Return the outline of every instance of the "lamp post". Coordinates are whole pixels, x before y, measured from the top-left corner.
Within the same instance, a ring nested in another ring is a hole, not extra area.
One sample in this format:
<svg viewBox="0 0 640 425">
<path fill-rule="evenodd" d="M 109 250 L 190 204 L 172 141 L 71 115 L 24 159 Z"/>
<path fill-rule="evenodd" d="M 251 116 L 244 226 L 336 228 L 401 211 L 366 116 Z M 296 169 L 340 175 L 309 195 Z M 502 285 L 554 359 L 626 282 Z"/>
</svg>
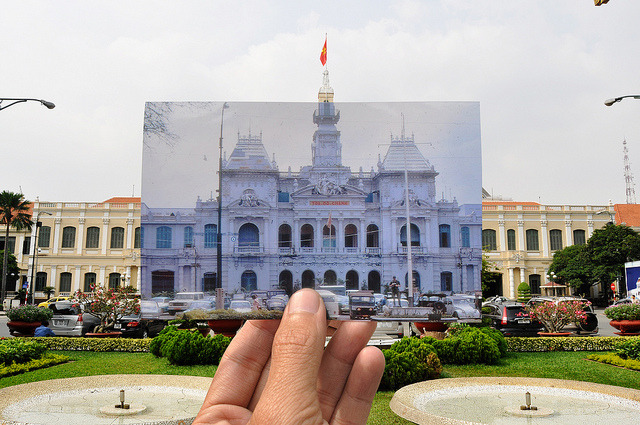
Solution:
<svg viewBox="0 0 640 425">
<path fill-rule="evenodd" d="M 36 228 L 34 236 L 34 240 L 33 244 L 34 250 L 32 265 L 31 276 L 31 280 L 29 284 L 30 302 L 32 304 L 34 304 L 34 299 L 36 271 L 38 254 L 39 250 L 38 245 L 38 240 L 39 230 L 42 224 L 39 220 L 40 214 L 46 214 L 51 216 L 52 213 L 45 211 L 39 211 L 36 216 Z"/>
<path fill-rule="evenodd" d="M 40 102 L 41 104 L 49 109 L 55 108 L 55 104 L 42 99 L 22 98 L 0 98 L 0 110 L 5 109 L 15 104 L 29 101 L 33 101 Z M 12 102 L 2 107 L 2 101 L 7 101 Z"/>
<path fill-rule="evenodd" d="M 618 97 L 614 98 L 608 99 L 603 103 L 607 106 L 611 106 L 616 103 L 621 101 L 621 100 L 625 98 L 629 98 L 640 99 L 640 95 L 626 95 Z"/>
<path fill-rule="evenodd" d="M 218 198 L 218 219 L 216 249 L 217 247 L 217 273 L 216 277 L 217 283 L 217 288 L 222 288 L 222 235 L 221 231 L 222 217 L 222 164 L 223 158 L 222 154 L 223 142 L 223 132 L 224 110 L 230 107 L 225 101 L 221 110 L 220 136 L 219 141 L 219 168 L 218 173 L 219 177 Z M 217 297 L 217 309 L 221 305 L 223 301 L 222 297 Z"/>
</svg>

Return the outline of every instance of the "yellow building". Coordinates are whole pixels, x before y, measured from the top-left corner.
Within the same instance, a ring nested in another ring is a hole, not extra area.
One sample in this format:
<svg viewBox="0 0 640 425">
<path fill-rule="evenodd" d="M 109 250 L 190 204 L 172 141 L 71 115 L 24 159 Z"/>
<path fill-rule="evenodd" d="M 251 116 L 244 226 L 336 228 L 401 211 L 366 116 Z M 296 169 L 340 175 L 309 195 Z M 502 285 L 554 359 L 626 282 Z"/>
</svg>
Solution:
<svg viewBox="0 0 640 425">
<path fill-rule="evenodd" d="M 517 298 L 517 286 L 522 282 L 527 282 L 530 286 L 533 294 L 543 293 L 550 282 L 547 276 L 554 252 L 570 245 L 585 244 L 595 229 L 602 228 L 608 221 L 614 221 L 614 205 L 544 205 L 533 202 L 519 202 L 483 199 L 482 212 L 483 246 L 487 259 L 497 266 L 497 272 L 502 275 L 502 284 L 496 291 L 509 298 Z M 592 296 L 598 296 L 599 289 L 593 288 Z M 565 294 L 569 294 L 569 288 L 560 288 Z"/>
<path fill-rule="evenodd" d="M 31 232 L 17 232 L 11 229 L 8 246 L 16 257 L 20 270 L 20 277 L 12 277 L 7 287 L 8 292 L 16 291 L 27 282 L 35 281 L 35 299 L 47 298 L 43 290 L 46 286 L 55 287 L 55 295 L 65 295 L 80 290 L 88 291 L 93 283 L 113 287 L 122 283 L 140 289 L 140 197 L 115 197 L 100 203 L 72 202 L 33 202 L 32 221 L 39 224 L 33 226 Z"/>
</svg>

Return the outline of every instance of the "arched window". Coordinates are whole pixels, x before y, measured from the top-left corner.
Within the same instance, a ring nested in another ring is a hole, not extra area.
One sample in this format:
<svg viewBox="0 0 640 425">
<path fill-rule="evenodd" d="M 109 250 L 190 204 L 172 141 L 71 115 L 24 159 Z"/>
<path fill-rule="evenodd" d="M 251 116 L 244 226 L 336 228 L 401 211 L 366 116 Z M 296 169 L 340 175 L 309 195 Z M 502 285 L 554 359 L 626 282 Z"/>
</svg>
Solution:
<svg viewBox="0 0 640 425">
<path fill-rule="evenodd" d="M 252 291 L 257 290 L 257 278 L 256 273 L 250 270 L 246 270 L 248 271 L 243 272 L 241 276 L 241 286 L 244 290 L 248 292 Z"/>
<path fill-rule="evenodd" d="M 47 285 L 47 273 L 45 272 L 37 272 L 36 276 L 35 287 L 35 291 L 43 291 L 44 289 Z"/>
<path fill-rule="evenodd" d="M 484 250 L 497 250 L 496 230 L 491 229 L 483 229 L 482 232 L 482 245 Z"/>
<path fill-rule="evenodd" d="M 292 231 L 291 227 L 287 224 L 283 224 L 279 226 L 278 237 L 278 248 L 292 248 Z"/>
<path fill-rule="evenodd" d="M 470 232 L 469 227 L 463 226 L 465 227 L 461 227 L 460 233 L 461 237 L 461 246 L 465 248 L 469 248 L 470 246 Z"/>
<path fill-rule="evenodd" d="M 323 247 L 326 248 L 335 248 L 336 246 L 336 231 L 335 226 L 331 225 L 330 229 L 326 224 L 323 228 Z"/>
<path fill-rule="evenodd" d="M 71 288 L 72 274 L 68 272 L 62 272 L 60 276 L 59 292 L 71 293 Z"/>
<path fill-rule="evenodd" d="M 161 226 L 156 229 L 156 248 L 161 249 L 168 249 L 172 247 L 172 229 L 167 226 Z"/>
<path fill-rule="evenodd" d="M 116 289 L 120 286 L 121 280 L 121 274 L 116 272 L 109 274 L 108 284 L 108 288 L 111 289 Z"/>
<path fill-rule="evenodd" d="M 441 275 L 441 291 L 452 291 L 452 273 L 447 271 L 448 272 L 442 272 Z"/>
<path fill-rule="evenodd" d="M 136 227 L 134 231 L 134 248 L 137 249 L 141 248 L 142 247 L 141 240 L 141 227 Z"/>
<path fill-rule="evenodd" d="M 155 270 L 157 271 L 152 271 L 151 276 L 152 284 L 151 290 L 154 295 L 157 295 L 163 293 L 174 293 L 174 272 L 166 270 Z"/>
<path fill-rule="evenodd" d="M 327 285 L 335 285 L 337 282 L 337 276 L 334 270 L 327 270 L 324 274 L 324 283 Z"/>
<path fill-rule="evenodd" d="M 293 276 L 290 270 L 283 270 L 279 275 L 279 288 L 284 289 L 289 296 L 293 293 Z"/>
<path fill-rule="evenodd" d="M 76 228 L 71 226 L 68 226 L 63 228 L 62 239 L 62 248 L 72 248 L 75 246 L 76 232 Z"/>
<path fill-rule="evenodd" d="M 206 224 L 204 227 L 204 248 L 217 248 L 217 225 L 213 224 Z"/>
<path fill-rule="evenodd" d="M 302 274 L 302 288 L 310 288 L 314 289 L 315 287 L 315 275 L 313 271 L 309 270 L 305 270 Z"/>
<path fill-rule="evenodd" d="M 351 270 L 347 272 L 346 277 L 346 289 L 358 290 L 359 289 L 359 276 L 356 270 Z"/>
<path fill-rule="evenodd" d="M 345 239 L 344 246 L 347 248 L 354 248 L 358 247 L 358 232 L 357 227 L 353 224 L 348 224 L 345 228 Z"/>
<path fill-rule="evenodd" d="M 245 223 L 240 227 L 239 232 L 239 246 L 246 247 L 259 247 L 259 229 L 255 224 L 251 223 Z"/>
<path fill-rule="evenodd" d="M 113 249 L 122 249 L 124 246 L 124 228 L 122 227 L 115 227 L 111 229 L 111 239 L 110 248 Z"/>
<path fill-rule="evenodd" d="M 43 248 L 48 248 L 50 245 L 50 240 L 51 228 L 48 226 L 42 226 L 38 232 L 38 247 Z"/>
<path fill-rule="evenodd" d="M 573 243 L 576 245 L 585 245 L 586 243 L 586 234 L 584 230 L 579 229 L 573 231 Z"/>
<path fill-rule="evenodd" d="M 562 248 L 562 231 L 557 229 L 554 229 L 549 231 L 550 250 L 554 251 L 563 249 Z"/>
<path fill-rule="evenodd" d="M 300 247 L 307 248 L 314 247 L 314 229 L 312 225 L 308 224 L 304 224 L 301 228 L 300 239 Z"/>
<path fill-rule="evenodd" d="M 507 232 L 507 249 L 510 250 L 516 250 L 516 234 L 514 229 L 508 229 Z"/>
<path fill-rule="evenodd" d="M 85 273 L 84 278 L 84 284 L 83 291 L 86 292 L 93 292 L 94 289 L 97 281 L 97 278 L 96 273 L 90 272 L 89 273 Z"/>
<path fill-rule="evenodd" d="M 415 270 L 413 270 L 413 279 L 414 291 L 416 291 L 420 292 L 421 284 L 420 277 L 419 273 Z M 408 278 L 408 273 L 405 273 L 405 287 L 408 288 L 408 281 L 407 276 Z"/>
<path fill-rule="evenodd" d="M 420 230 L 416 225 L 412 223 L 411 226 L 411 246 L 420 246 Z M 406 225 L 403 225 L 400 232 L 400 238 L 402 246 L 407 246 L 407 238 Z"/>
<path fill-rule="evenodd" d="M 89 227 L 88 229 L 87 227 L 86 240 L 86 248 L 98 248 L 99 246 L 99 239 L 100 231 L 99 227 Z"/>
<path fill-rule="evenodd" d="M 373 291 L 376 293 L 381 293 L 381 277 L 379 272 L 375 270 L 373 270 L 369 272 L 367 281 L 367 285 L 368 289 Z"/>
<path fill-rule="evenodd" d="M 439 227 L 439 237 L 440 247 L 443 248 L 449 248 L 451 245 L 451 234 L 450 225 L 446 224 L 441 224 Z"/>
<path fill-rule="evenodd" d="M 526 230 L 526 249 L 529 251 L 539 251 L 539 245 L 538 230 L 534 229 L 530 229 Z"/>
<path fill-rule="evenodd" d="M 379 231 L 378 226 L 374 224 L 371 224 L 367 226 L 366 233 L 366 241 L 367 247 L 375 248 L 379 248 Z"/>
<path fill-rule="evenodd" d="M 190 248 L 194 246 L 194 236 L 193 227 L 189 226 L 186 226 L 183 231 L 184 247 L 186 248 Z"/>
</svg>

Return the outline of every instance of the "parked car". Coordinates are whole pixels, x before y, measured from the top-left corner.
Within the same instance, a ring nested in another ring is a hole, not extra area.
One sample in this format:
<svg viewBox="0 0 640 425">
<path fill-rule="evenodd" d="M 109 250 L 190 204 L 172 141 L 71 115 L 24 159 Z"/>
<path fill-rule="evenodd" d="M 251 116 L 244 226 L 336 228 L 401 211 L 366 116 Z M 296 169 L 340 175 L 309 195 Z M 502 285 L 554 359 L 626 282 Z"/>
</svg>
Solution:
<svg viewBox="0 0 640 425">
<path fill-rule="evenodd" d="M 340 314 L 339 307 L 339 303 L 336 294 L 330 291 L 322 289 L 315 290 L 322 298 L 324 302 L 328 317 L 332 318 L 336 318 Z"/>
<path fill-rule="evenodd" d="M 523 303 L 511 302 L 504 302 L 490 303 L 483 306 L 490 310 L 481 316 L 489 318 L 491 322 L 491 326 L 500 331 L 506 336 L 537 336 L 537 333 L 543 330 L 543 325 L 539 322 L 531 319 L 525 309 Z"/>
<path fill-rule="evenodd" d="M 49 305 L 59 301 L 63 301 L 71 299 L 71 297 L 69 296 L 56 296 L 38 304 L 38 307 L 48 307 Z"/>
<path fill-rule="evenodd" d="M 159 307 L 162 313 L 167 313 L 169 304 L 173 299 L 169 297 L 159 296 L 158 297 L 154 297 L 149 300 L 154 301 L 155 301 Z"/>
<path fill-rule="evenodd" d="M 284 296 L 278 295 L 270 298 L 266 301 L 266 305 L 268 310 L 275 310 L 284 311 L 285 307 L 286 307 L 287 301 Z"/>
<path fill-rule="evenodd" d="M 230 310 L 234 310 L 241 313 L 245 313 L 250 312 L 252 311 L 252 307 L 251 302 L 244 300 L 232 300 L 229 307 Z"/>
<path fill-rule="evenodd" d="M 375 298 L 372 291 L 358 291 L 349 294 L 349 314 L 351 319 L 368 319 L 376 315 L 377 311 Z"/>
<path fill-rule="evenodd" d="M 140 313 L 123 317 L 114 324 L 114 330 L 122 332 L 122 337 L 145 338 L 157 336 L 165 326 L 167 322 L 159 318 L 162 312 L 157 302 L 150 300 L 141 300 Z"/>
<path fill-rule="evenodd" d="M 594 333 L 598 333 L 598 319 L 590 302 L 589 305 L 584 309 L 587 317 L 585 322 L 576 323 L 573 327 L 576 332 L 579 333 L 583 332 Z M 533 305 L 537 303 L 549 302 L 549 301 L 557 303 L 563 301 L 579 301 L 587 303 L 587 299 L 576 297 L 561 297 L 537 296 L 532 298 L 526 303 L 529 305 Z M 572 326 L 568 325 L 565 329 L 572 330 Z"/>
<path fill-rule="evenodd" d="M 85 313 L 81 304 L 67 300 L 65 301 L 58 301 L 48 306 L 53 312 L 53 316 L 49 323 L 49 328 L 58 336 L 83 336 L 88 332 L 92 332 L 96 326 L 100 324 L 100 320 L 95 316 Z"/>
<path fill-rule="evenodd" d="M 508 298 L 505 297 L 500 295 L 496 295 L 488 298 L 482 303 L 482 307 L 485 307 L 486 305 L 493 304 L 500 304 L 504 303 L 511 302 Z"/>
<path fill-rule="evenodd" d="M 340 315 L 350 315 L 349 296 L 343 295 L 336 295 L 337 301 L 338 299 L 339 309 Z"/>
<path fill-rule="evenodd" d="M 180 292 L 175 294 L 174 300 L 170 301 L 168 305 L 168 313 L 173 314 L 184 311 L 190 308 L 191 302 L 198 300 L 204 300 L 205 296 L 204 292 Z"/>
<path fill-rule="evenodd" d="M 479 308 L 479 299 L 472 295 L 467 295 L 460 294 L 447 297 L 452 300 L 452 310 L 451 315 L 459 320 L 459 322 L 472 322 L 477 323 L 481 322 L 482 316 Z"/>
</svg>

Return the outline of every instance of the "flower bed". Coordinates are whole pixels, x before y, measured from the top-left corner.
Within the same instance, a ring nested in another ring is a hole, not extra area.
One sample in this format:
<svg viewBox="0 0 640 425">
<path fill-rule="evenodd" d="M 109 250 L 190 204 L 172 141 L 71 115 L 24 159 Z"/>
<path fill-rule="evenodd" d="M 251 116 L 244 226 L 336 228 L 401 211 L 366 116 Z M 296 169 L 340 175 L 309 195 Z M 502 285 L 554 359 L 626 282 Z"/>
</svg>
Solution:
<svg viewBox="0 0 640 425">
<path fill-rule="evenodd" d="M 32 338 L 52 350 L 86 351 L 105 352 L 111 351 L 130 352 L 149 352 L 150 339 L 108 338 L 93 338 L 71 337 L 41 337 L 37 338 Z"/>
<path fill-rule="evenodd" d="M 534 352 L 557 351 L 605 351 L 616 350 L 619 344 L 632 337 L 536 337 L 532 338 L 526 337 L 510 337 L 506 339 L 509 352 Z"/>
</svg>

